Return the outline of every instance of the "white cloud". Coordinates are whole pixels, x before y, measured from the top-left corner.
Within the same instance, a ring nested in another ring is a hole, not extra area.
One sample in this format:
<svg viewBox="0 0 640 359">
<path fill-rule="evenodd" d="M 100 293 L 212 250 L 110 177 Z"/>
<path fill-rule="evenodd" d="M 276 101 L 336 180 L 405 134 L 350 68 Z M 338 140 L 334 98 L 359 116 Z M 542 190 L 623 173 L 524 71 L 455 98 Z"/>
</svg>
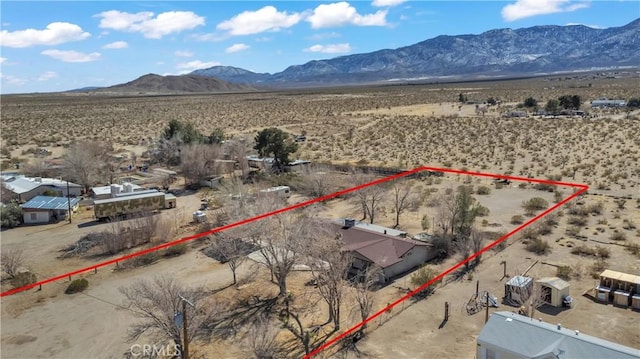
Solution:
<svg viewBox="0 0 640 359">
<path fill-rule="evenodd" d="M 105 45 L 101 48 L 106 49 L 121 49 L 126 48 L 128 47 L 128 43 L 124 41 L 117 41 Z"/>
<path fill-rule="evenodd" d="M 285 11 L 279 12 L 274 6 L 266 6 L 256 11 L 245 11 L 229 19 L 222 22 L 217 25 L 218 30 L 226 31 L 231 35 L 247 35 L 261 33 L 267 31 L 278 31 L 284 28 L 288 28 L 296 24 L 302 20 L 304 15 L 300 13 L 293 13 L 289 14 Z"/>
<path fill-rule="evenodd" d="M 0 79 L 1 79 L 8 84 L 13 85 L 22 85 L 26 83 L 28 82 L 24 79 L 16 77 L 9 75 L 5 75 L 1 73 L 0 74 Z"/>
<path fill-rule="evenodd" d="M 46 81 L 57 77 L 58 76 L 56 72 L 50 71 L 48 71 L 42 74 L 38 77 L 38 81 Z"/>
<path fill-rule="evenodd" d="M 75 51 L 67 51 L 61 50 L 51 49 L 42 51 L 41 54 L 45 55 L 64 62 L 78 63 L 95 61 L 100 58 L 101 54 L 96 52 L 90 53 L 83 53 Z"/>
<path fill-rule="evenodd" d="M 391 7 L 399 5 L 407 1 L 408 0 L 373 0 L 372 2 L 372 6 L 377 7 Z"/>
<path fill-rule="evenodd" d="M 178 57 L 186 57 L 184 58 L 192 57 L 194 54 L 192 52 L 188 51 L 181 51 L 179 50 L 174 52 L 174 55 Z"/>
<path fill-rule="evenodd" d="M 229 54 L 238 52 L 246 50 L 250 48 L 251 47 L 247 45 L 242 43 L 237 43 L 239 44 L 234 44 L 227 48 L 226 48 L 225 52 Z"/>
<path fill-rule="evenodd" d="M 8 58 L 2 57 L 0 57 L 0 64 L 4 63 L 7 59 Z"/>
<path fill-rule="evenodd" d="M 303 50 L 309 52 L 330 53 L 328 54 L 335 53 L 346 53 L 351 51 L 351 46 L 347 43 L 342 43 L 338 44 L 333 44 L 323 45 L 317 44 Z"/>
<path fill-rule="evenodd" d="M 0 31 L 0 45 L 8 47 L 21 48 L 39 45 L 56 45 L 68 42 L 83 40 L 90 37 L 90 33 L 83 31 L 81 27 L 77 25 L 65 22 L 55 22 L 50 24 L 43 30 L 29 29 L 10 32 L 6 30 Z"/>
<path fill-rule="evenodd" d="M 154 18 L 154 13 L 150 12 L 141 12 L 133 14 L 114 10 L 109 10 L 93 16 L 101 18 L 99 26 L 101 28 L 111 29 L 119 31 L 134 32 L 142 33 L 145 38 L 159 39 L 166 35 L 191 29 L 205 24 L 205 18 L 198 15 L 190 11 L 173 11 L 161 13 Z"/>
<path fill-rule="evenodd" d="M 533 16 L 563 12 L 569 12 L 588 7 L 588 3 L 583 2 L 571 4 L 569 0 L 517 0 L 515 3 L 509 4 L 502 8 L 501 14 L 503 19 L 506 21 L 513 21 Z"/>
<path fill-rule="evenodd" d="M 223 41 L 229 38 L 230 36 L 229 34 L 225 33 L 226 34 L 220 33 L 203 33 L 199 34 L 193 34 L 189 37 L 197 41 L 210 42 L 218 42 Z"/>
<path fill-rule="evenodd" d="M 195 70 L 208 68 L 221 65 L 221 63 L 213 61 L 208 62 L 204 62 L 199 60 L 192 61 L 176 64 L 175 69 L 179 70 L 179 74 L 184 74 L 189 73 Z"/>
<path fill-rule="evenodd" d="M 347 2 L 338 2 L 340 3 L 322 4 L 315 8 L 312 14 L 306 19 L 311 23 L 311 27 L 315 29 L 331 27 L 337 27 L 349 24 L 360 26 L 386 26 L 386 20 L 387 10 L 380 10 L 373 14 L 362 15 L 357 13 L 357 10 Z"/>
</svg>

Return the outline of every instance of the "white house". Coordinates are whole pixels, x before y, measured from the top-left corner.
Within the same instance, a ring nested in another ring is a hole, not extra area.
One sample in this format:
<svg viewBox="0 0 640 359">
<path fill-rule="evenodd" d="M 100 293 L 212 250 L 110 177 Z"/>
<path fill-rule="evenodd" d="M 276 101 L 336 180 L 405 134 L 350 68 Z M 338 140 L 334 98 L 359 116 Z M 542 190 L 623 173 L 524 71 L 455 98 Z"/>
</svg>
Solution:
<svg viewBox="0 0 640 359">
<path fill-rule="evenodd" d="M 615 358 L 620 359 L 640 359 L 640 350 L 624 346 L 582 333 L 577 330 L 570 330 L 563 327 L 559 324 L 555 325 L 510 312 L 494 312 L 484 327 L 477 339 L 476 359 L 568 359 L 572 358 L 589 359 Z"/>
</svg>

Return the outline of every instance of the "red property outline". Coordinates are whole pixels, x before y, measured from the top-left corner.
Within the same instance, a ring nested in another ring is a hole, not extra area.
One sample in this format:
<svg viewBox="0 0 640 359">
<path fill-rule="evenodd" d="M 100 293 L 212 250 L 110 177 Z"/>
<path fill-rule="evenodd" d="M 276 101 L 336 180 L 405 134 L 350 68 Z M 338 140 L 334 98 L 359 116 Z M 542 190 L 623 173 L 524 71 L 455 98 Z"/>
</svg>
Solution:
<svg viewBox="0 0 640 359">
<path fill-rule="evenodd" d="M 8 296 L 79 274 L 83 273 L 136 257 L 181 243 L 193 240 L 214 233 L 240 226 L 251 222 L 323 201 L 368 187 L 420 172 L 425 171 L 432 171 L 464 175 L 469 175 L 499 179 L 504 179 L 554 185 L 565 186 L 579 189 L 569 196 L 545 210 L 500 238 L 491 243 L 479 251 L 441 273 L 428 282 L 390 304 L 348 330 L 319 347 L 304 357 L 306 359 L 313 357 L 355 331 L 359 328 L 422 290 L 508 238 L 581 194 L 587 191 L 589 187 L 583 184 L 520 177 L 485 173 L 424 166 L 383 178 L 358 186 L 340 191 L 296 204 L 234 223 L 153 247 L 60 275 L 43 280 L 29 285 L 13 289 L 0 293 L 0 297 Z"/>
</svg>

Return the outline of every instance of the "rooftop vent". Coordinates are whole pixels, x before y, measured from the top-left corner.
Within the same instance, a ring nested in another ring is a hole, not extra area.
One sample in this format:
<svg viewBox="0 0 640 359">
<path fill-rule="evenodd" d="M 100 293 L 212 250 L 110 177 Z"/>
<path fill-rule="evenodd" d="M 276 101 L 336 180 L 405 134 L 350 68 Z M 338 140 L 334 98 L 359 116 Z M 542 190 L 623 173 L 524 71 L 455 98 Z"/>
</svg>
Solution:
<svg viewBox="0 0 640 359">
<path fill-rule="evenodd" d="M 347 228 L 351 228 L 355 226 L 355 219 L 347 218 L 345 218 L 344 223 L 344 227 Z"/>
</svg>

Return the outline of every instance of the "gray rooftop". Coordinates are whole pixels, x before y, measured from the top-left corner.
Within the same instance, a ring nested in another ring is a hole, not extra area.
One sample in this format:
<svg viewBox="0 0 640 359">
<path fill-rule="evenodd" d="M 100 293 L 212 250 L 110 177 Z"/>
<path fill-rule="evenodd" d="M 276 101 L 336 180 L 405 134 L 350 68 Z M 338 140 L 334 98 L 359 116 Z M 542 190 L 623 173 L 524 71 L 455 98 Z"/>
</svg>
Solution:
<svg viewBox="0 0 640 359">
<path fill-rule="evenodd" d="M 522 358 L 560 358 L 601 359 L 605 358 L 618 359 L 640 359 L 640 350 L 625 346 L 571 330 L 552 324 L 533 319 L 510 312 L 494 312 L 479 335 L 477 340 L 479 344 L 494 346 L 503 351 Z"/>
<path fill-rule="evenodd" d="M 159 195 L 163 195 L 166 199 L 166 194 L 162 192 L 157 191 L 151 192 L 144 191 L 144 193 L 139 193 L 134 192 L 134 194 L 126 196 L 122 196 L 118 197 L 105 199 L 101 200 L 94 200 L 94 205 L 118 202 L 130 200 L 134 199 L 149 198 L 155 197 Z"/>
<path fill-rule="evenodd" d="M 55 197 L 41 196 L 37 196 L 20 206 L 23 208 L 28 209 L 58 210 L 68 210 L 69 202 L 72 207 L 79 203 L 81 199 L 77 198 Z"/>
</svg>

